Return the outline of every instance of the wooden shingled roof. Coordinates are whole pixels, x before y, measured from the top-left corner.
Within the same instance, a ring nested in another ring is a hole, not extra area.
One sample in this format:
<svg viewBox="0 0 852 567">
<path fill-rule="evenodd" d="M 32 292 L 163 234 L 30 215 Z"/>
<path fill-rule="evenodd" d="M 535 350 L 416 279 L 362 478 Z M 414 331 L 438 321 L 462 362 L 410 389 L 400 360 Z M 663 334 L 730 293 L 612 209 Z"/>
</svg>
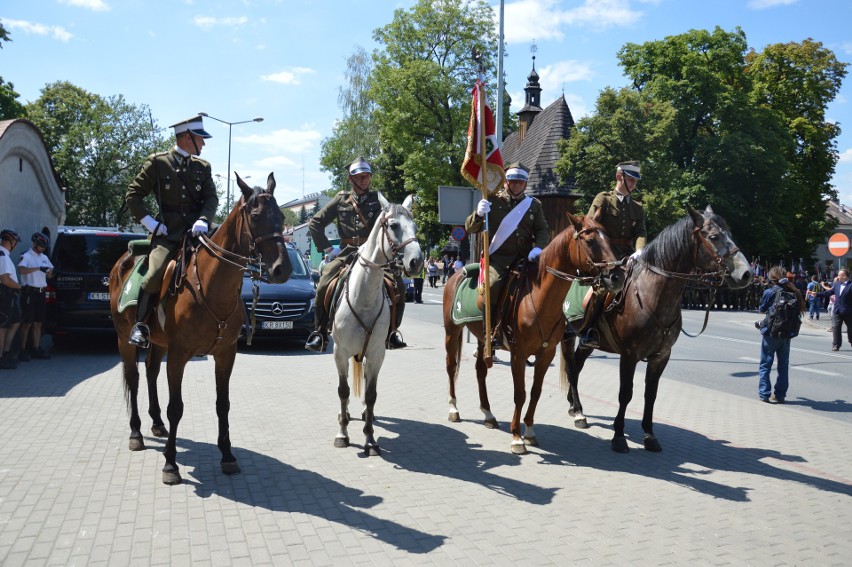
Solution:
<svg viewBox="0 0 852 567">
<path fill-rule="evenodd" d="M 530 168 L 530 178 L 528 182 L 527 193 L 537 197 L 544 196 L 565 196 L 577 197 L 575 184 L 572 179 L 565 183 L 561 183 L 554 169 L 555 164 L 559 157 L 558 142 L 569 138 L 574 121 L 564 95 L 536 114 L 527 129 L 524 138 L 520 140 L 520 130 L 511 134 L 503 141 L 502 154 L 505 163 L 520 162 Z"/>
</svg>

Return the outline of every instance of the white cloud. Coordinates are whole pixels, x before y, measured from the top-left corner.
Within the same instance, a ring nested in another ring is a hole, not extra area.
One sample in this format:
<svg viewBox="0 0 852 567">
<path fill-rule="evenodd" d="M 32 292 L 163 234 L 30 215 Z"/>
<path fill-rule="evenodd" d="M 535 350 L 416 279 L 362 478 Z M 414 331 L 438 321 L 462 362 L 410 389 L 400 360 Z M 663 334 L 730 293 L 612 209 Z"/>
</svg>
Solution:
<svg viewBox="0 0 852 567">
<path fill-rule="evenodd" d="M 195 25 L 204 29 L 208 29 L 219 26 L 242 26 L 248 23 L 248 17 L 244 16 L 236 17 L 228 17 L 218 18 L 207 16 L 197 16 L 192 20 Z"/>
<path fill-rule="evenodd" d="M 791 5 L 799 1 L 797 0 L 750 0 L 747 5 L 749 9 L 760 10 L 770 8 L 781 5 Z"/>
<path fill-rule="evenodd" d="M 96 11 L 110 11 L 111 7 L 102 0 L 58 0 L 62 4 L 66 4 L 73 7 L 78 7 Z"/>
<path fill-rule="evenodd" d="M 3 25 L 10 30 L 19 30 L 24 33 L 42 36 L 49 36 L 63 42 L 68 42 L 74 37 L 70 32 L 59 26 L 49 26 L 44 24 L 28 22 L 28 21 L 9 19 L 3 19 Z"/>
<path fill-rule="evenodd" d="M 249 144 L 258 146 L 260 150 L 272 155 L 278 155 L 282 153 L 301 154 L 314 147 L 322 139 L 322 134 L 308 125 L 298 130 L 279 129 L 269 133 L 244 136 L 234 138 L 235 143 Z"/>
<path fill-rule="evenodd" d="M 840 155 L 839 156 L 839 163 L 852 163 L 852 149 L 848 149 L 838 154 Z"/>
<path fill-rule="evenodd" d="M 301 76 L 308 74 L 314 74 L 315 70 L 303 67 L 296 67 L 289 70 L 286 70 L 271 74 L 264 75 L 260 76 L 262 80 L 284 84 L 297 85 L 301 84 Z"/>
<path fill-rule="evenodd" d="M 507 42 L 514 43 L 536 40 L 562 39 L 564 35 L 563 27 L 587 27 L 593 29 L 602 30 L 613 27 L 630 27 L 641 17 L 642 12 L 631 10 L 629 0 L 584 0 L 581 6 L 565 10 L 559 8 L 560 4 L 559 0 L 519 0 L 504 5 L 505 17 L 504 30 Z"/>
</svg>

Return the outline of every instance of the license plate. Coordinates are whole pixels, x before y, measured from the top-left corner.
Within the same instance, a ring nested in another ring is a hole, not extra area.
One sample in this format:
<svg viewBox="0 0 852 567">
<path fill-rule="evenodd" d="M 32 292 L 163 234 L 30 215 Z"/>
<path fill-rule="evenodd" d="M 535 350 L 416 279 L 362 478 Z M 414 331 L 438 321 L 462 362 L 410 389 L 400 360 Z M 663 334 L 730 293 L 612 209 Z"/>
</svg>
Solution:
<svg viewBox="0 0 852 567">
<path fill-rule="evenodd" d="M 293 329 L 293 321 L 262 321 L 262 328 L 265 329 L 274 330 Z"/>
<path fill-rule="evenodd" d="M 87 293 L 87 300 L 98 301 L 109 301 L 111 295 L 107 292 L 91 292 Z"/>
</svg>

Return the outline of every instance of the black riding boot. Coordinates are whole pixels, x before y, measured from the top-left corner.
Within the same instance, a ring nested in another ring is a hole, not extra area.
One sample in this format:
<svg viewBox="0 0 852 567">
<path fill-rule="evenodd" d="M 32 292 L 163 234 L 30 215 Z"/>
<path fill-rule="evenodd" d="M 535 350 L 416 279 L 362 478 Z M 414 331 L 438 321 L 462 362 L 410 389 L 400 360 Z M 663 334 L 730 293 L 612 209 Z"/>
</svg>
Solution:
<svg viewBox="0 0 852 567">
<path fill-rule="evenodd" d="M 588 327 L 580 336 L 579 343 L 579 347 L 589 349 L 595 349 L 599 348 L 599 335 L 597 329 L 594 327 Z"/>
<path fill-rule="evenodd" d="M 147 348 L 149 344 L 150 330 L 145 322 L 148 318 L 156 302 L 156 296 L 141 289 L 137 304 L 136 323 L 130 332 L 129 343 L 141 348 Z"/>
<path fill-rule="evenodd" d="M 312 332 L 307 339 L 305 346 L 306 349 L 314 352 L 325 352 L 329 343 L 328 334 L 324 329 L 319 329 Z"/>
</svg>

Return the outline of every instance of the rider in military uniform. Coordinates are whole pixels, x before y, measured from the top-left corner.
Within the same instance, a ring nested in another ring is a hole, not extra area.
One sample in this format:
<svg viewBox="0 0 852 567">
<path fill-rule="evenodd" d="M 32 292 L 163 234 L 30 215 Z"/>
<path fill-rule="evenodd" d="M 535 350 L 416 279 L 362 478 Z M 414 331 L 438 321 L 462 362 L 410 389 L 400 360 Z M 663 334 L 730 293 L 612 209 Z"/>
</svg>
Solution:
<svg viewBox="0 0 852 567">
<path fill-rule="evenodd" d="M 475 211 L 466 220 L 465 227 L 468 233 L 477 233 L 485 230 L 485 217 L 487 213 L 491 242 L 489 248 L 489 276 L 491 304 L 493 308 L 499 300 L 505 278 L 511 266 L 518 260 L 525 257 L 530 261 L 534 261 L 550 241 L 550 232 L 540 201 L 524 194 L 529 177 L 529 170 L 521 163 L 512 163 L 506 170 L 506 180 L 504 188 L 487 199 L 480 200 Z"/>
<path fill-rule="evenodd" d="M 615 255 L 619 258 L 623 258 L 643 249 L 647 239 L 644 209 L 641 203 L 634 200 L 631 196 L 641 178 L 639 161 L 626 161 L 618 164 L 616 168 L 616 185 L 613 190 L 597 193 L 587 215 L 592 216 L 601 210 L 600 220 Z M 589 323 L 580 339 L 580 346 L 591 348 L 598 348 L 598 339 L 595 323 L 600 313 L 601 304 L 605 295 L 605 291 L 594 297 L 595 304 L 590 307 L 593 311 Z"/>
<path fill-rule="evenodd" d="M 351 191 L 341 191 L 324 207 L 312 217 L 309 223 L 310 237 L 319 250 L 324 250 L 330 259 L 323 269 L 317 288 L 315 315 L 315 330 L 308 339 L 304 348 L 317 352 L 324 352 L 328 345 L 328 316 L 324 308 L 324 299 L 329 291 L 329 283 L 354 256 L 359 246 L 365 242 L 387 202 L 381 193 L 369 190 L 372 177 L 371 165 L 359 157 L 348 168 Z M 387 340 L 387 348 L 394 349 L 407 347 L 397 330 L 401 322 L 405 306 L 405 286 L 400 274 L 393 274 L 396 284 L 397 297 L 395 326 L 391 327 Z M 324 232 L 324 228 L 336 220 L 341 247 L 333 248 Z"/>
<path fill-rule="evenodd" d="M 202 116 L 197 116 L 173 125 L 177 144 L 168 152 L 154 154 L 148 157 L 140 172 L 130 184 L 125 199 L 131 213 L 152 235 L 152 244 L 148 259 L 148 269 L 143 281 L 137 305 L 136 322 L 130 334 L 129 342 L 140 347 L 147 347 L 150 331 L 145 323 L 157 301 L 163 276 L 168 262 L 174 254 L 184 233 L 189 230 L 195 235 L 207 232 L 218 206 L 218 198 L 209 162 L 198 158 L 207 138 L 212 136 L 204 130 Z M 150 213 L 143 199 L 150 194 L 154 195 L 160 211 L 155 217 Z"/>
</svg>

